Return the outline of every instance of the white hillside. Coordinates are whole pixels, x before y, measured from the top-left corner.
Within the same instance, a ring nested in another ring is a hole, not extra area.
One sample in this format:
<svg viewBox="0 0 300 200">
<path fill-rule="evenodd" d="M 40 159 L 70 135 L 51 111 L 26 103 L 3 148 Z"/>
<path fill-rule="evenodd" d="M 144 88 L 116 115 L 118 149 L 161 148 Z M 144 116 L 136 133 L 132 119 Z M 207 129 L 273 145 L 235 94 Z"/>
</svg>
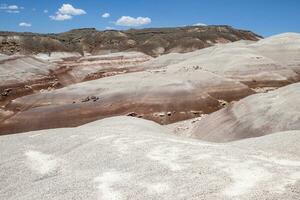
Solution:
<svg viewBox="0 0 300 200">
<path fill-rule="evenodd" d="M 300 174 L 299 170 L 300 164 L 299 149 L 300 135 L 300 131 L 278 133 L 265 137 L 246 140 L 237 143 L 217 144 L 171 136 L 166 129 L 152 122 L 130 117 L 115 117 L 91 123 L 77 128 L 67 129 L 54 129 L 1 137 L 0 142 L 1 147 L 0 158 L 0 198 L 10 200 L 20 199 L 24 200 L 41 199 L 95 199 L 103 200 L 148 199 L 222 199 L 257 200 L 269 198 L 274 199 L 299 199 Z M 283 148 L 280 144 L 284 144 L 286 148 Z"/>
<path fill-rule="evenodd" d="M 252 95 L 241 100 L 225 108 L 211 114 L 191 125 L 189 132 L 193 137 L 209 141 L 224 142 L 252 137 L 256 137 L 274 133 L 275 132 L 291 130 L 300 130 L 300 83 L 296 83 L 291 85 L 283 87 L 269 93 Z"/>
</svg>

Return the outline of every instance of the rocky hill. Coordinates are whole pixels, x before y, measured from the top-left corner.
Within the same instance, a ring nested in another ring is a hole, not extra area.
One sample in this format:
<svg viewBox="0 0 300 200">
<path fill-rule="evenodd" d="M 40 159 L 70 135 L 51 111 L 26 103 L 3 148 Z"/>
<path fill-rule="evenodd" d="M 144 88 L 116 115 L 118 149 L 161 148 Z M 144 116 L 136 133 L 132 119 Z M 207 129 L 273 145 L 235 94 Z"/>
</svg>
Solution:
<svg viewBox="0 0 300 200">
<path fill-rule="evenodd" d="M 124 51 L 138 51 L 153 56 L 157 56 L 162 54 L 178 52 L 179 53 L 190 52 L 199 49 L 211 46 L 216 43 L 226 43 L 241 40 L 257 40 L 262 37 L 250 31 L 240 30 L 227 26 L 193 26 L 187 27 L 169 28 L 133 29 L 122 31 L 113 30 L 99 31 L 93 28 L 76 29 L 64 33 L 54 34 L 21 33 L 13 32 L 0 32 L 0 53 L 9 54 L 9 55 L 17 53 L 28 54 L 49 53 L 58 51 L 86 53 L 99 54 Z"/>
</svg>

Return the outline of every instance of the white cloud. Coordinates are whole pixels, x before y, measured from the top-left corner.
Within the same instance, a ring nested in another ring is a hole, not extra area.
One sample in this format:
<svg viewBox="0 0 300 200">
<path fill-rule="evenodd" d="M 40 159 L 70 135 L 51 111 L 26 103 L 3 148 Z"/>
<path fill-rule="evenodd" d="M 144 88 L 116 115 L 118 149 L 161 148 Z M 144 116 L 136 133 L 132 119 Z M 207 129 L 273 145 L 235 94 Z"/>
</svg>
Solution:
<svg viewBox="0 0 300 200">
<path fill-rule="evenodd" d="M 106 18 L 110 17 L 110 13 L 104 13 L 102 16 L 102 18 Z"/>
<path fill-rule="evenodd" d="M 207 26 L 207 24 L 201 23 L 195 23 L 197 24 L 193 24 L 193 26 Z"/>
<path fill-rule="evenodd" d="M 61 8 L 58 11 L 59 13 L 67 15 L 73 15 L 73 16 L 86 14 L 86 12 L 84 10 L 75 8 L 70 4 L 63 4 Z"/>
<path fill-rule="evenodd" d="M 48 13 L 48 10 L 45 9 L 43 12 L 46 13 Z"/>
<path fill-rule="evenodd" d="M 18 10 L 20 8 L 16 5 L 9 5 L 7 8 L 11 10 Z"/>
<path fill-rule="evenodd" d="M 16 5 L 12 5 L 2 4 L 0 6 L 0 10 L 3 10 L 8 13 L 20 13 L 20 10 L 23 9 L 24 9 L 24 7 L 20 7 Z"/>
<path fill-rule="evenodd" d="M 57 15 L 51 16 L 49 17 L 53 20 L 60 21 L 68 20 L 72 19 L 72 16 L 71 15 L 67 15 L 58 13 L 55 14 Z"/>
<path fill-rule="evenodd" d="M 25 27 L 31 27 L 32 25 L 30 23 L 22 22 L 18 24 L 20 25 L 18 26 Z"/>
<path fill-rule="evenodd" d="M 63 4 L 61 8 L 59 8 L 55 15 L 52 16 L 48 16 L 53 20 L 61 21 L 68 20 L 69 20 L 73 18 L 73 16 L 83 15 L 87 13 L 82 9 L 75 8 L 70 4 Z"/>
<path fill-rule="evenodd" d="M 135 18 L 130 16 L 122 16 L 122 17 L 118 19 L 115 23 L 116 25 L 123 26 L 139 26 L 146 25 L 151 23 L 151 19 L 148 17 L 139 17 Z"/>
</svg>

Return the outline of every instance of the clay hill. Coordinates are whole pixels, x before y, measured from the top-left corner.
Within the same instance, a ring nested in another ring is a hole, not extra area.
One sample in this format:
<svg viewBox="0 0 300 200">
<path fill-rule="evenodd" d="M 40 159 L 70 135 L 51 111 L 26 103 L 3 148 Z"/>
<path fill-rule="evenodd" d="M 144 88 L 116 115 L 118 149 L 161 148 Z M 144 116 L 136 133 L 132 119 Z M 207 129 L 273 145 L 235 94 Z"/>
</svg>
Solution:
<svg viewBox="0 0 300 200">
<path fill-rule="evenodd" d="M 235 29 L 229 26 L 191 26 L 193 27 L 169 28 L 157 28 L 137 30 L 133 29 L 126 31 L 109 30 L 105 31 L 98 31 L 92 28 L 80 29 L 72 30 L 68 32 L 57 34 L 16 33 L 14 32 L 0 32 L 0 53 L 9 54 L 17 54 L 15 53 L 29 54 L 48 53 L 60 51 L 61 52 L 77 52 L 81 54 L 91 53 L 92 54 L 120 52 L 121 51 L 135 51 L 142 52 L 148 55 L 155 56 L 176 52 L 183 53 L 211 46 L 217 43 L 226 43 L 241 40 L 257 40 L 262 37 L 249 31 Z"/>
<path fill-rule="evenodd" d="M 1 89 L 0 130 L 2 134 L 15 133 L 34 130 L 63 127 L 72 127 L 100 119 L 118 115 L 125 115 L 152 120 L 161 124 L 168 124 L 209 114 L 252 94 L 266 92 L 280 87 L 299 82 L 300 62 L 299 52 L 300 42 L 300 34 L 288 33 L 275 36 L 257 41 L 239 41 L 225 44 L 221 44 L 187 53 L 171 53 L 154 58 L 140 52 L 123 52 L 104 55 L 90 55 L 82 56 L 76 53 L 63 53 L 55 52 L 50 55 L 42 54 L 27 56 L 14 55 L 10 56 L 3 55 L 1 59 Z M 254 136 L 251 130 L 247 129 L 243 136 L 236 136 L 231 138 L 225 138 L 224 141 L 250 137 Z M 290 124 L 278 131 L 288 130 L 294 125 Z M 211 121 L 217 122 L 215 118 Z M 199 133 L 200 137 L 204 133 Z"/>
</svg>

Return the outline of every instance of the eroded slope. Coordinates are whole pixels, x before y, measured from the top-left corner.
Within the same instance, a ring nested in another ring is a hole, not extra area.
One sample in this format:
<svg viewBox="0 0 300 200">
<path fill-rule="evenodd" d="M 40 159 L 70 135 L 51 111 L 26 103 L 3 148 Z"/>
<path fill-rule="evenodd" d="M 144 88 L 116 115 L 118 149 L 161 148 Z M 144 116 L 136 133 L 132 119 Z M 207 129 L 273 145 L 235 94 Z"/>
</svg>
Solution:
<svg viewBox="0 0 300 200">
<path fill-rule="evenodd" d="M 262 94 L 258 94 L 252 95 L 232 104 L 227 107 L 204 117 L 198 120 L 193 120 L 193 123 L 179 124 L 172 127 L 173 130 L 177 130 L 176 133 L 208 141 L 219 142 L 225 142 L 242 139 L 267 135 L 276 132 L 291 130 L 300 130 L 300 83 L 296 83 L 291 85 L 283 87 L 274 91 Z"/>
<path fill-rule="evenodd" d="M 77 126 L 89 122 L 111 116 L 120 115 L 129 115 L 153 120 L 162 124 L 166 124 L 200 116 L 217 110 L 228 104 L 228 102 L 235 101 L 254 93 L 267 91 L 299 81 L 300 54 L 298 54 L 300 47 L 300 34 L 287 33 L 262 40 L 256 43 L 251 41 L 243 41 L 227 44 L 218 45 L 189 53 L 181 54 L 175 53 L 164 55 L 154 59 L 141 53 L 119 53 L 107 55 L 90 56 L 66 59 L 54 62 L 61 67 L 53 73 L 57 78 L 61 86 L 67 86 L 58 90 L 38 91 L 34 94 L 22 97 L 6 103 L 3 107 L 1 113 L 4 117 L 0 125 L 1 133 L 12 133 L 47 128 Z"/>
</svg>

